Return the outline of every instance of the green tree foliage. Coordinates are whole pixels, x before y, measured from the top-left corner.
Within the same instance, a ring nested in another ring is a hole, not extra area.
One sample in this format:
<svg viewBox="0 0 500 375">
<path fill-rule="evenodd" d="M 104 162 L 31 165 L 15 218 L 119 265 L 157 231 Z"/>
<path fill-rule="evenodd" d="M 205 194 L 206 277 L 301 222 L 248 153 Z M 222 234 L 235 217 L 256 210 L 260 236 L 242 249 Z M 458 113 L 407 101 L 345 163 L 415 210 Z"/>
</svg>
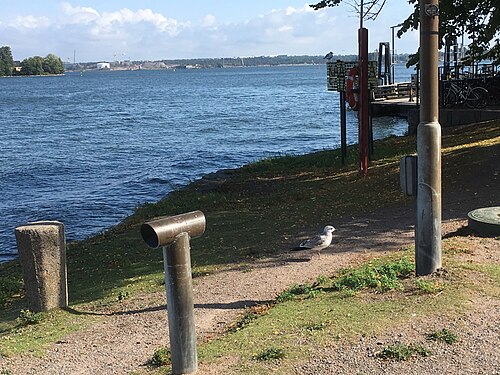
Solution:
<svg viewBox="0 0 500 375">
<path fill-rule="evenodd" d="M 12 55 L 11 48 L 8 46 L 2 46 L 4 47 L 0 47 L 0 76 L 11 76 L 14 68 L 14 63 Z"/>
<path fill-rule="evenodd" d="M 42 57 L 38 56 L 33 56 L 35 57 L 31 57 L 24 59 L 21 63 L 21 73 L 24 75 L 41 75 L 44 73 L 43 66 L 44 59 Z"/>
<path fill-rule="evenodd" d="M 467 35 L 471 42 L 468 46 L 468 50 L 466 56 L 466 62 L 485 60 L 490 59 L 500 64 L 500 12 L 499 8 L 500 2 L 497 0 L 439 0 L 440 14 L 440 47 L 444 46 L 447 40 L 452 40 L 460 38 L 462 34 Z M 413 4 L 414 10 L 403 23 L 402 27 L 398 32 L 398 37 L 400 37 L 406 32 L 411 29 L 418 29 L 419 21 L 419 0 L 408 0 L 409 4 Z M 339 5 L 344 0 L 323 0 L 310 6 L 316 10 Z M 409 64 L 413 64 L 417 62 L 416 54 L 414 59 L 410 59 Z M 347 4 L 355 0 L 345 0 Z"/>
<path fill-rule="evenodd" d="M 21 62 L 21 74 L 26 75 L 33 75 L 56 74 L 60 74 L 64 73 L 64 68 L 62 60 L 58 57 L 52 54 L 50 54 L 44 58 L 37 56 L 27 58 Z"/>
<path fill-rule="evenodd" d="M 460 40 L 462 35 L 466 35 L 471 41 L 467 49 L 465 62 L 470 63 L 475 61 L 488 60 L 492 60 L 497 63 L 500 63 L 500 11 L 499 7 L 500 3 L 498 0 L 442 0 L 439 2 L 440 12 L 440 47 L 444 46 L 447 41 Z M 414 5 L 414 12 L 404 21 L 402 26 L 398 33 L 398 38 L 410 29 L 418 29 L 419 21 L 419 10 L 420 8 L 418 0 L 409 0 L 409 3 Z"/>
<path fill-rule="evenodd" d="M 60 74 L 64 73 L 64 66 L 62 60 L 58 57 L 53 54 L 49 54 L 44 58 L 43 65 L 43 69 L 45 73 L 52 74 Z"/>
</svg>

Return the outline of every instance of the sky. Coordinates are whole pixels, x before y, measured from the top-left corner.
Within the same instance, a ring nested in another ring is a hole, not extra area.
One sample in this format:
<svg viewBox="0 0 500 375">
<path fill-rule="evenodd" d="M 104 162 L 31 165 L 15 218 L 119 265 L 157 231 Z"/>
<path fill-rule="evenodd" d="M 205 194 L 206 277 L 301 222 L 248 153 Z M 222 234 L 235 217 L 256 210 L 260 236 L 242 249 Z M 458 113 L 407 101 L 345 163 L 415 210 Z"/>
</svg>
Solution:
<svg viewBox="0 0 500 375">
<path fill-rule="evenodd" d="M 152 60 L 194 58 L 209 58 L 290 55 L 323 55 L 332 50 L 335 54 L 357 54 L 357 30 L 359 26 L 359 18 L 347 4 L 315 11 L 308 5 L 317 1 L 305 2 L 301 0 L 185 0 L 179 1 L 157 0 L 58 0 L 25 0 L 6 2 L 0 15 L 0 46 L 10 46 L 15 60 L 37 55 L 44 56 L 52 52 L 67 62 L 84 62 L 132 60 Z M 386 4 L 378 18 L 373 21 L 366 21 L 364 26 L 369 29 L 369 51 L 377 50 L 379 42 L 390 42 L 392 38 L 391 27 L 404 21 L 413 10 L 406 0 L 387 0 Z M 418 32 L 410 32 L 399 39 L 395 36 L 395 49 L 397 53 L 414 53 L 418 45 Z"/>
</svg>

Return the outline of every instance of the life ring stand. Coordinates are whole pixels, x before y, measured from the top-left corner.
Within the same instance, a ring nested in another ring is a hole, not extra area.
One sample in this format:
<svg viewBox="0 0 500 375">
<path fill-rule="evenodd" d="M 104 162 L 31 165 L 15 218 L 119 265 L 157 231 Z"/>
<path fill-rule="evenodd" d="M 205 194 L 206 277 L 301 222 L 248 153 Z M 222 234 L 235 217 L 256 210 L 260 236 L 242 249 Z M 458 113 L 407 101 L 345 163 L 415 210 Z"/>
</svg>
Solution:
<svg viewBox="0 0 500 375">
<path fill-rule="evenodd" d="M 359 79 L 358 81 L 359 73 L 359 67 L 356 65 L 349 70 L 346 81 L 346 100 L 348 103 L 350 108 L 356 111 L 359 109 Z"/>
</svg>

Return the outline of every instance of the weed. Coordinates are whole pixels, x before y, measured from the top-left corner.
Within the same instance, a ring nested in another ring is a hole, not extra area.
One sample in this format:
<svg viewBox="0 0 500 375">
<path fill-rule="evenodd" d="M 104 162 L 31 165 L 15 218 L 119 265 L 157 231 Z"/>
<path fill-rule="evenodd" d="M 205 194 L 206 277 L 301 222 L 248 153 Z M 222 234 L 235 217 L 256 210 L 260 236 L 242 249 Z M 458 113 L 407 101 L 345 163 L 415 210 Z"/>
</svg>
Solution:
<svg viewBox="0 0 500 375">
<path fill-rule="evenodd" d="M 0 371 L 0 375 L 10 375 L 13 373 L 9 370 L 7 369 L 3 369 Z"/>
<path fill-rule="evenodd" d="M 271 347 L 265 350 L 254 356 L 254 359 L 261 361 L 276 360 L 277 360 L 281 359 L 285 357 L 285 353 L 283 349 Z"/>
<path fill-rule="evenodd" d="M 427 335 L 427 339 L 430 340 L 439 341 L 444 342 L 451 345 L 452 344 L 458 341 L 458 335 L 455 333 L 445 328 L 442 329 L 442 330 L 431 333 Z"/>
<path fill-rule="evenodd" d="M 414 264 L 404 258 L 400 260 L 392 262 L 379 266 L 374 266 L 370 264 L 360 268 L 352 270 L 346 270 L 342 271 L 342 275 L 334 281 L 334 287 L 338 290 L 350 289 L 356 291 L 367 288 L 374 288 L 380 291 L 386 291 L 399 289 L 403 288 L 400 280 L 409 277 L 414 271 Z"/>
<path fill-rule="evenodd" d="M 421 344 L 416 343 L 412 343 L 408 345 L 397 343 L 396 344 L 385 347 L 382 351 L 377 354 L 377 357 L 384 359 L 392 359 L 398 361 L 404 361 L 418 355 L 426 357 L 432 354 L 432 352 Z"/>
<path fill-rule="evenodd" d="M 118 297 L 117 297 L 120 302 L 128 298 L 129 297 L 129 293 L 126 291 L 120 290 L 118 294 Z"/>
<path fill-rule="evenodd" d="M 316 284 L 319 285 L 323 286 L 324 285 L 328 285 L 330 283 L 331 279 L 328 277 L 324 275 L 319 275 L 316 280 Z"/>
<path fill-rule="evenodd" d="M 291 290 L 286 290 L 277 295 L 276 300 L 276 302 L 281 303 L 294 300 L 296 295 L 291 292 L 289 291 Z"/>
<path fill-rule="evenodd" d="M 290 288 L 286 290 L 281 293 L 276 297 L 276 301 L 279 303 L 296 299 L 296 297 L 301 296 L 305 296 L 305 298 L 313 298 L 317 296 L 321 291 L 321 289 L 314 288 L 311 284 L 293 284 Z"/>
<path fill-rule="evenodd" d="M 24 310 L 21 310 L 17 319 L 16 319 L 18 323 L 22 326 L 38 324 L 42 321 L 44 317 L 44 313 L 35 313 L 31 311 L 28 309 Z"/>
<path fill-rule="evenodd" d="M 436 281 L 430 280 L 426 280 L 420 278 L 415 280 L 415 284 L 418 289 L 425 293 L 432 294 L 434 294 L 440 292 L 444 290 L 444 286 L 440 284 Z"/>
<path fill-rule="evenodd" d="M 151 364 L 158 367 L 163 366 L 165 366 L 171 364 L 171 353 L 169 349 L 165 347 L 161 348 L 160 348 L 155 351 L 151 360 Z"/>
</svg>

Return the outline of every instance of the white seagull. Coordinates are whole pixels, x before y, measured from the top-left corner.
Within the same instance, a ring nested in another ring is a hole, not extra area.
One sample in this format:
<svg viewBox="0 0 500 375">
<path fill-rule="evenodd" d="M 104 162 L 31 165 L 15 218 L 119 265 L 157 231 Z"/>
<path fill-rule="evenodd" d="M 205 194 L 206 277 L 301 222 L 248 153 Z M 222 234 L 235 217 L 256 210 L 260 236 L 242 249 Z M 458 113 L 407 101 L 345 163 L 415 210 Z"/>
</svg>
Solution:
<svg viewBox="0 0 500 375">
<path fill-rule="evenodd" d="M 327 225 L 324 229 L 322 234 L 315 236 L 300 243 L 298 250 L 302 249 L 306 249 L 317 252 L 318 256 L 320 255 L 320 251 L 330 245 L 332 241 L 332 233 L 336 230 L 332 225 Z"/>
<path fill-rule="evenodd" d="M 333 52 L 331 51 L 326 55 L 325 55 L 324 59 L 326 59 L 331 60 L 333 57 Z"/>
</svg>

